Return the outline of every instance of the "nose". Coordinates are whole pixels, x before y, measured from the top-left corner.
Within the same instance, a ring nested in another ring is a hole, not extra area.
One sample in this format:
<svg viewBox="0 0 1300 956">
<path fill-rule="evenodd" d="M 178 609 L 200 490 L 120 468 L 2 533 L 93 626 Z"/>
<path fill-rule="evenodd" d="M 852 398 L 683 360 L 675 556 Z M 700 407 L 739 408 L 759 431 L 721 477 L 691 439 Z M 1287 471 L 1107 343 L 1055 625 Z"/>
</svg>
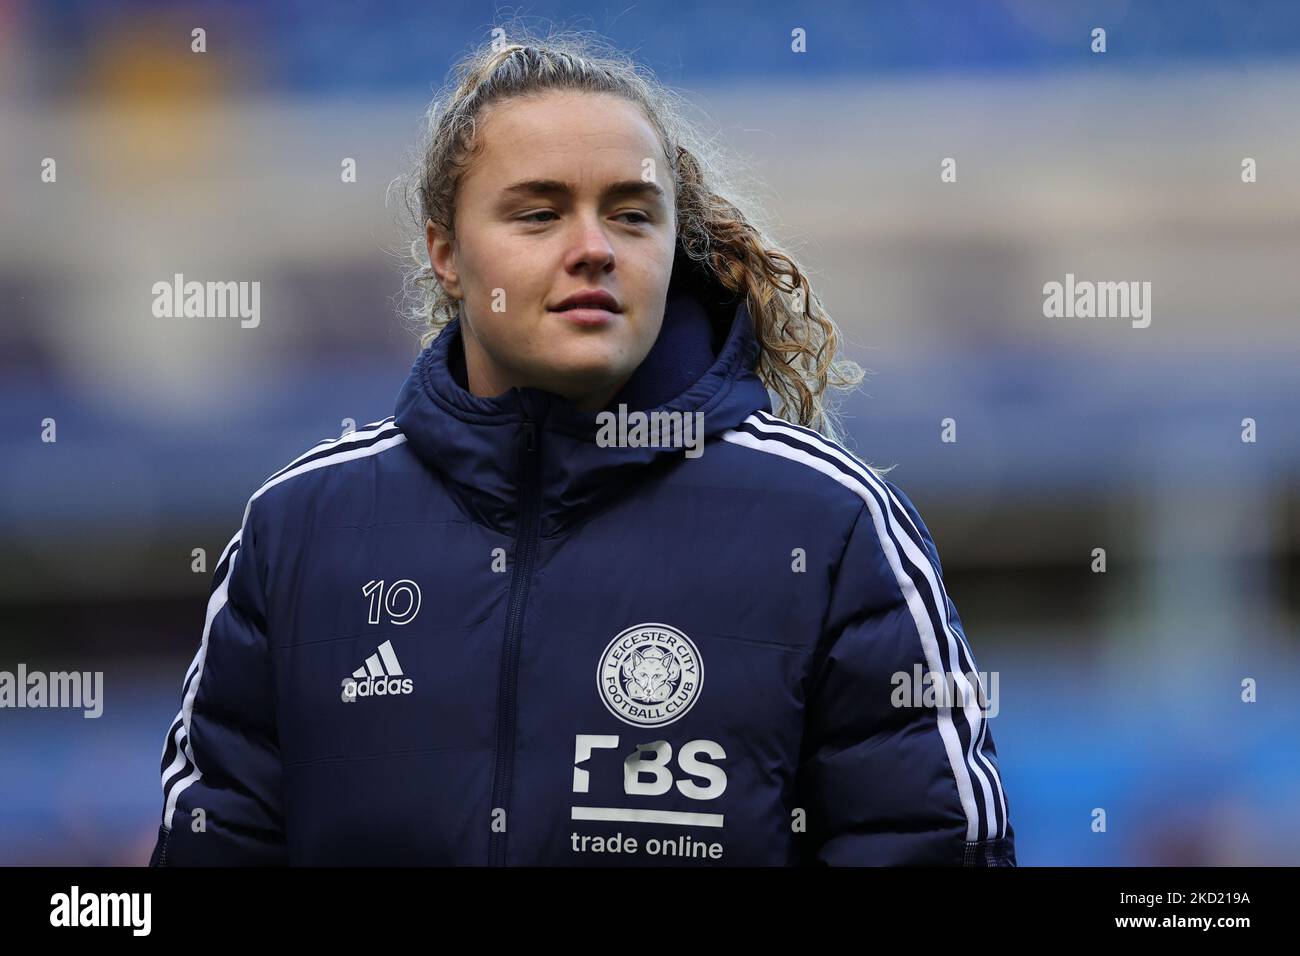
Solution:
<svg viewBox="0 0 1300 956">
<path fill-rule="evenodd" d="M 574 218 L 574 232 L 565 260 L 566 269 L 571 272 L 584 271 L 606 271 L 613 267 L 615 259 L 614 250 L 598 217 L 583 215 Z"/>
</svg>

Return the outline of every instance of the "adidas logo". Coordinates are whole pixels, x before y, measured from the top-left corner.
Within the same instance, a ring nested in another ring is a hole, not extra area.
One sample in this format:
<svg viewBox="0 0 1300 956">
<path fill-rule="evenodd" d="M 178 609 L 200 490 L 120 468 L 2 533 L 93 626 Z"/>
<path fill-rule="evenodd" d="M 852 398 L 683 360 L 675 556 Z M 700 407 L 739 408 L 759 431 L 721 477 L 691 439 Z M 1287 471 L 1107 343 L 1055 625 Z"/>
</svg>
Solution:
<svg viewBox="0 0 1300 956">
<path fill-rule="evenodd" d="M 409 694 L 413 692 L 413 681 L 409 678 L 405 678 L 390 641 L 385 640 L 378 648 L 376 653 L 369 656 L 363 665 L 342 681 L 343 690 L 341 699 L 345 702 L 354 702 L 361 697 Z"/>
</svg>

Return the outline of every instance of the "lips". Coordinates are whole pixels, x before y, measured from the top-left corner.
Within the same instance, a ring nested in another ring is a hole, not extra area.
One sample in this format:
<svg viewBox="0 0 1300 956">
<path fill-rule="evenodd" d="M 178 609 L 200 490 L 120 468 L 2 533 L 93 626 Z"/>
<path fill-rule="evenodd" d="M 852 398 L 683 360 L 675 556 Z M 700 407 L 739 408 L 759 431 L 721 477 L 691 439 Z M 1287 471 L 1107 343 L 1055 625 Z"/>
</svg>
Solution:
<svg viewBox="0 0 1300 956">
<path fill-rule="evenodd" d="M 551 311 L 569 311 L 577 309 L 594 309 L 612 312 L 621 312 L 622 308 L 617 299 L 611 294 L 602 290 L 583 290 L 566 298 L 556 305 L 551 307 Z"/>
</svg>

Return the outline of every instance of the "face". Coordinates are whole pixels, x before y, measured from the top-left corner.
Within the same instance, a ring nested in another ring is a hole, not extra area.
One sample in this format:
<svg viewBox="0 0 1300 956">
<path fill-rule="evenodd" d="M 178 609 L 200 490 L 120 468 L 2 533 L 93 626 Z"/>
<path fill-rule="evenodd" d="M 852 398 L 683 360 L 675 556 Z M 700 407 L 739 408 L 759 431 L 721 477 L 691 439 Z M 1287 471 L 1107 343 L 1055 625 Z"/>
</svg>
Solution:
<svg viewBox="0 0 1300 956">
<path fill-rule="evenodd" d="M 635 104 L 605 94 L 555 92 L 493 104 L 478 121 L 480 149 L 459 185 L 452 237 L 430 222 L 425 224 L 430 260 L 446 291 L 463 302 L 462 324 L 469 390 L 478 396 L 496 396 L 514 387 L 535 387 L 557 392 L 590 412 L 604 408 L 646 356 L 660 332 L 676 242 L 675 195 L 658 135 Z"/>
</svg>

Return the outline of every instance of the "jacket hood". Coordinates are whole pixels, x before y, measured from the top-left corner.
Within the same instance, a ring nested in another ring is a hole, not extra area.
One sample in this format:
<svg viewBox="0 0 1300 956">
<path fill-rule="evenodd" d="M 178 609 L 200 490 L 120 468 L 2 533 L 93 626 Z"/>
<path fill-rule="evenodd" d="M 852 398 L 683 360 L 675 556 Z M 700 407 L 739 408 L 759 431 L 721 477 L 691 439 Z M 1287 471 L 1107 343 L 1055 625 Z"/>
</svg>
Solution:
<svg viewBox="0 0 1300 956">
<path fill-rule="evenodd" d="M 428 467 L 441 475 L 468 513 L 481 523 L 509 534 L 515 531 L 524 494 L 536 495 L 541 534 L 549 537 L 615 495 L 629 483 L 684 459 L 684 448 L 632 444 L 598 445 L 601 412 L 583 411 L 562 395 L 538 388 L 514 387 L 492 398 L 473 395 L 466 386 L 461 322 L 454 318 L 419 355 L 397 397 L 395 418 L 413 452 Z M 744 297 L 732 297 L 678 247 L 660 334 L 650 352 L 605 411 L 677 412 L 701 415 L 702 435 L 694 440 L 705 442 L 736 426 L 756 410 L 771 410 L 768 392 L 754 371 L 759 348 Z"/>
</svg>

